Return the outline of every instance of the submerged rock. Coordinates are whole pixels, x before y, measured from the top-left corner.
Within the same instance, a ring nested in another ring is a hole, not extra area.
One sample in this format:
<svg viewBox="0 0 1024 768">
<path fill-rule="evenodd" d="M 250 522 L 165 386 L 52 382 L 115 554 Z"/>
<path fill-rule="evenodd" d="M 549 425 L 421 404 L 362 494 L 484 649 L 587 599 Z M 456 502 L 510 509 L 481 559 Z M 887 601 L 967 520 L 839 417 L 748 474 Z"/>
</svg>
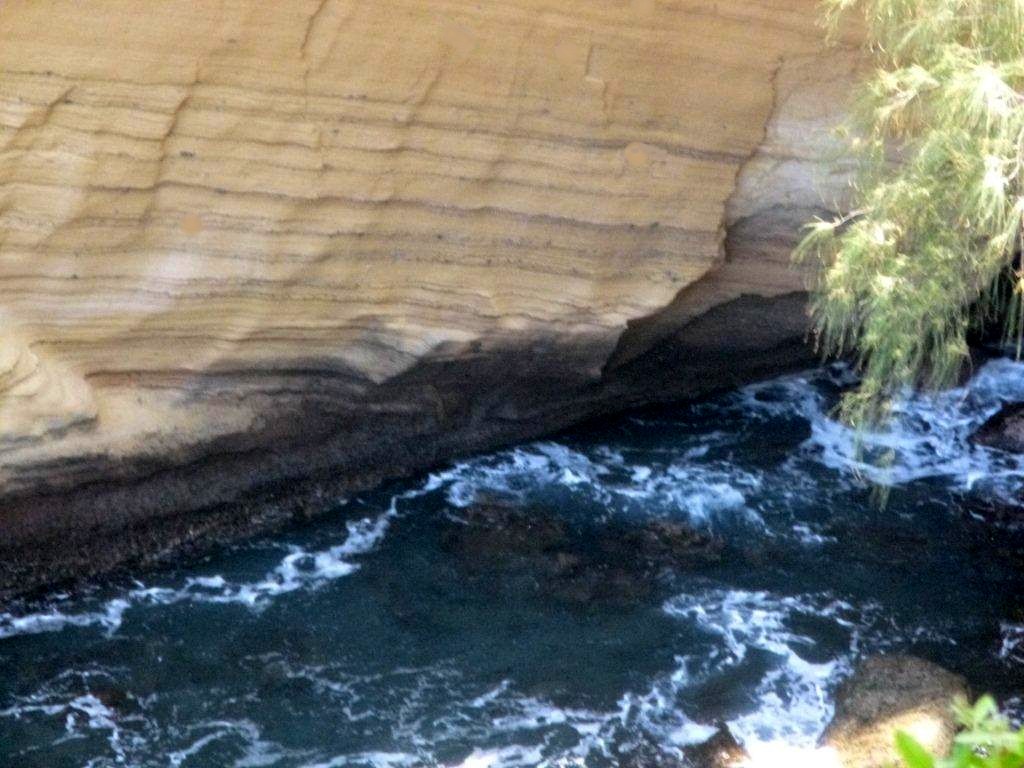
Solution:
<svg viewBox="0 0 1024 768">
<path fill-rule="evenodd" d="M 638 565 L 647 569 L 656 569 L 698 565 L 716 562 L 721 559 L 723 546 L 721 541 L 682 522 L 671 520 L 657 519 L 636 527 L 623 527 L 619 530 L 610 530 L 601 538 L 600 545 L 609 556 L 626 560 L 636 559 Z"/>
<path fill-rule="evenodd" d="M 682 756 L 668 754 L 653 744 L 645 743 L 636 746 L 627 753 L 618 755 L 616 762 L 617 768 L 741 768 L 750 758 L 745 749 L 740 745 L 725 724 L 720 724 L 716 732 L 706 742 L 682 748 Z"/>
<path fill-rule="evenodd" d="M 947 754 L 957 729 L 950 705 L 956 698 L 969 696 L 969 690 L 965 680 L 933 663 L 910 656 L 893 655 L 867 658 L 837 691 L 835 715 L 822 738 L 824 745 L 833 749 L 842 768 L 886 768 L 899 762 L 894 739 L 897 731 L 907 731 L 934 754 Z"/>
<path fill-rule="evenodd" d="M 556 571 L 564 567 L 571 567 L 571 563 L 559 556 L 559 548 L 564 547 L 568 539 L 568 530 L 565 522 L 552 516 L 500 502 L 482 502 L 459 511 L 459 517 L 462 524 L 442 532 L 442 546 L 446 549 L 456 551 L 468 564 L 484 566 L 494 562 L 494 558 L 503 559 L 526 556 L 553 566 Z"/>
<path fill-rule="evenodd" d="M 651 597 L 664 576 L 670 576 L 672 572 L 714 563 L 721 559 L 723 546 L 718 539 L 678 521 L 658 520 L 634 524 L 618 523 L 575 529 L 551 512 L 540 508 L 523 508 L 507 502 L 486 501 L 460 511 L 457 524 L 441 532 L 441 546 L 458 557 L 461 566 L 471 573 L 498 572 L 508 577 L 526 575 L 537 590 L 560 601 L 580 605 L 598 602 L 629 605 Z"/>
<path fill-rule="evenodd" d="M 693 768 L 737 768 L 745 764 L 749 759 L 749 755 L 743 747 L 735 738 L 727 726 L 723 724 L 711 738 L 701 744 L 686 749 L 686 755 Z"/>
<path fill-rule="evenodd" d="M 972 436 L 971 440 L 975 443 L 1000 450 L 1012 452 L 1024 452 L 1024 403 L 1014 403 L 1006 406 L 984 423 Z"/>
</svg>

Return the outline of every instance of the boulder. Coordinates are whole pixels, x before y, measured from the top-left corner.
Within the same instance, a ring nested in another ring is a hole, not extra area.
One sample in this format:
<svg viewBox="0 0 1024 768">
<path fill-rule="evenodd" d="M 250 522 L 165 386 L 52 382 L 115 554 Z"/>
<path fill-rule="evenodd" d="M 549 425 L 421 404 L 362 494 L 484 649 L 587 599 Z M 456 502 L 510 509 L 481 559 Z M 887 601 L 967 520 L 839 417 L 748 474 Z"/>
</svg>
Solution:
<svg viewBox="0 0 1024 768">
<path fill-rule="evenodd" d="M 749 760 L 749 756 L 744 748 L 735 738 L 727 726 L 723 724 L 713 736 L 705 742 L 686 749 L 685 753 L 692 768 L 740 768 Z"/>
<path fill-rule="evenodd" d="M 868 658 L 859 665 L 851 677 L 841 685 L 836 695 L 835 715 L 822 738 L 823 744 L 834 752 L 841 768 L 889 768 L 899 760 L 894 739 L 897 731 L 907 731 L 934 754 L 948 754 L 957 729 L 951 706 L 955 699 L 970 695 L 966 680 L 933 663 L 910 656 L 892 655 Z"/>
<path fill-rule="evenodd" d="M 1000 450 L 1018 453 L 1024 452 L 1024 403 L 1016 403 L 1005 406 L 982 425 L 971 437 L 972 442 Z"/>
<path fill-rule="evenodd" d="M 750 757 L 731 733 L 727 725 L 721 723 L 717 730 L 707 741 L 667 752 L 650 741 L 640 741 L 621 753 L 615 755 L 615 765 L 619 768 L 742 768 Z"/>
<path fill-rule="evenodd" d="M 722 541 L 679 520 L 655 519 L 642 524 L 610 526 L 598 542 L 602 551 L 612 558 L 624 561 L 636 561 L 638 567 L 652 571 L 710 564 L 720 561 L 724 546 Z"/>
<path fill-rule="evenodd" d="M 504 561 L 513 558 L 529 557 L 548 564 L 555 573 L 572 568 L 574 558 L 564 551 L 569 533 L 567 524 L 556 516 L 534 508 L 523 508 L 511 503 L 483 500 L 453 514 L 459 523 L 442 531 L 441 544 L 444 549 L 456 552 L 463 562 L 479 567 Z"/>
</svg>

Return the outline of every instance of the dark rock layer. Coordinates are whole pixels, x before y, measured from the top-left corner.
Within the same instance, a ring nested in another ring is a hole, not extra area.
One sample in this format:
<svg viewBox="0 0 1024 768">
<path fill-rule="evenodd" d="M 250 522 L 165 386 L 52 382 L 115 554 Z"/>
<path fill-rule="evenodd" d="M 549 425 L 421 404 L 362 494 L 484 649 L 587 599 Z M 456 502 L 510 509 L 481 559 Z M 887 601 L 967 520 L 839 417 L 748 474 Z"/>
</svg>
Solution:
<svg viewBox="0 0 1024 768">
<path fill-rule="evenodd" d="M 812 355 L 805 343 L 804 295 L 796 293 L 773 299 L 746 296 L 717 307 L 657 341 L 625 363 L 593 374 L 572 362 L 591 355 L 584 347 L 535 346 L 507 347 L 420 365 L 378 387 L 366 388 L 340 372 L 308 370 L 273 375 L 277 389 L 272 398 L 266 395 L 269 376 L 260 377 L 257 397 L 268 397 L 270 406 L 258 428 L 238 437 L 204 445 L 200 452 L 128 462 L 102 455 L 82 457 L 76 465 L 53 467 L 51 484 L 43 477 L 22 493 L 7 493 L 0 506 L 0 596 L 7 598 L 49 585 L 149 563 L 308 518 L 328 508 L 331 499 L 472 454 L 557 431 L 584 420 L 638 406 L 697 397 L 810 363 Z M 210 381 L 204 398 L 236 399 L 245 395 L 235 378 L 226 378 L 223 393 Z M 77 478 L 106 478 L 100 482 L 80 483 Z"/>
</svg>

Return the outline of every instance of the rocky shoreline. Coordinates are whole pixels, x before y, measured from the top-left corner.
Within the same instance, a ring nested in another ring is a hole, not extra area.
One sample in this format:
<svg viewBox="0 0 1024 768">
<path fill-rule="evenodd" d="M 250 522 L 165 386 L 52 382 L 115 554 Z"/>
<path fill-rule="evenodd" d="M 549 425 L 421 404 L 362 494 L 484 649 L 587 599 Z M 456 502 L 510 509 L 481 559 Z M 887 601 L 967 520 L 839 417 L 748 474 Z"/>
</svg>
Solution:
<svg viewBox="0 0 1024 768">
<path fill-rule="evenodd" d="M 636 357 L 596 376 L 568 375 L 566 350 L 507 350 L 465 362 L 439 361 L 359 396 L 339 377 L 303 378 L 300 396 L 281 396 L 253 432 L 218 445 L 201 445 L 169 466 L 165 460 L 116 461 L 102 455 L 78 461 L 83 471 L 106 479 L 81 485 L 65 470 L 2 496 L 0 536 L 0 598 L 7 600 L 48 586 L 157 562 L 270 530 L 330 509 L 331 500 L 467 456 L 549 434 L 584 421 L 639 406 L 698 397 L 809 364 L 815 357 L 807 345 L 801 293 L 778 299 L 743 298 L 698 318 Z M 520 361 L 510 376 L 508 360 Z"/>
</svg>

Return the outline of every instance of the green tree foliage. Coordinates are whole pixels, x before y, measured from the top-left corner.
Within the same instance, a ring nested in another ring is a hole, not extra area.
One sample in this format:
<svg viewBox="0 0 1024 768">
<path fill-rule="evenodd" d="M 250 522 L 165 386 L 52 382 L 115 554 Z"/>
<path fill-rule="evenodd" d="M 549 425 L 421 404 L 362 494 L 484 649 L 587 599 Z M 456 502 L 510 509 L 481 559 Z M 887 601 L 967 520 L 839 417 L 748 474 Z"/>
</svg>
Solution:
<svg viewBox="0 0 1024 768">
<path fill-rule="evenodd" d="M 863 85 L 851 125 L 843 133 L 859 170 L 854 181 L 852 210 L 836 220 L 811 223 L 796 256 L 818 262 L 811 310 L 822 351 L 835 355 L 853 354 L 861 366 L 864 382 L 844 403 L 845 416 L 854 424 L 867 425 L 885 416 L 890 398 L 905 386 L 943 387 L 951 383 L 968 360 L 967 335 L 979 323 L 999 322 L 1009 338 L 1019 340 L 1024 323 L 1024 277 L 1018 267 L 1024 211 L 1024 0 L 825 0 L 826 18 L 834 30 L 845 21 L 864 22 L 867 50 L 878 67 Z"/>
<path fill-rule="evenodd" d="M 999 713 L 995 701 L 990 697 L 983 697 L 973 706 L 962 704 L 956 706 L 957 716 L 963 729 L 956 737 L 951 754 L 948 758 L 936 758 L 910 736 L 901 732 L 896 737 L 897 748 L 907 768 L 1024 768 L 1024 730 L 1014 730 Z"/>
</svg>

